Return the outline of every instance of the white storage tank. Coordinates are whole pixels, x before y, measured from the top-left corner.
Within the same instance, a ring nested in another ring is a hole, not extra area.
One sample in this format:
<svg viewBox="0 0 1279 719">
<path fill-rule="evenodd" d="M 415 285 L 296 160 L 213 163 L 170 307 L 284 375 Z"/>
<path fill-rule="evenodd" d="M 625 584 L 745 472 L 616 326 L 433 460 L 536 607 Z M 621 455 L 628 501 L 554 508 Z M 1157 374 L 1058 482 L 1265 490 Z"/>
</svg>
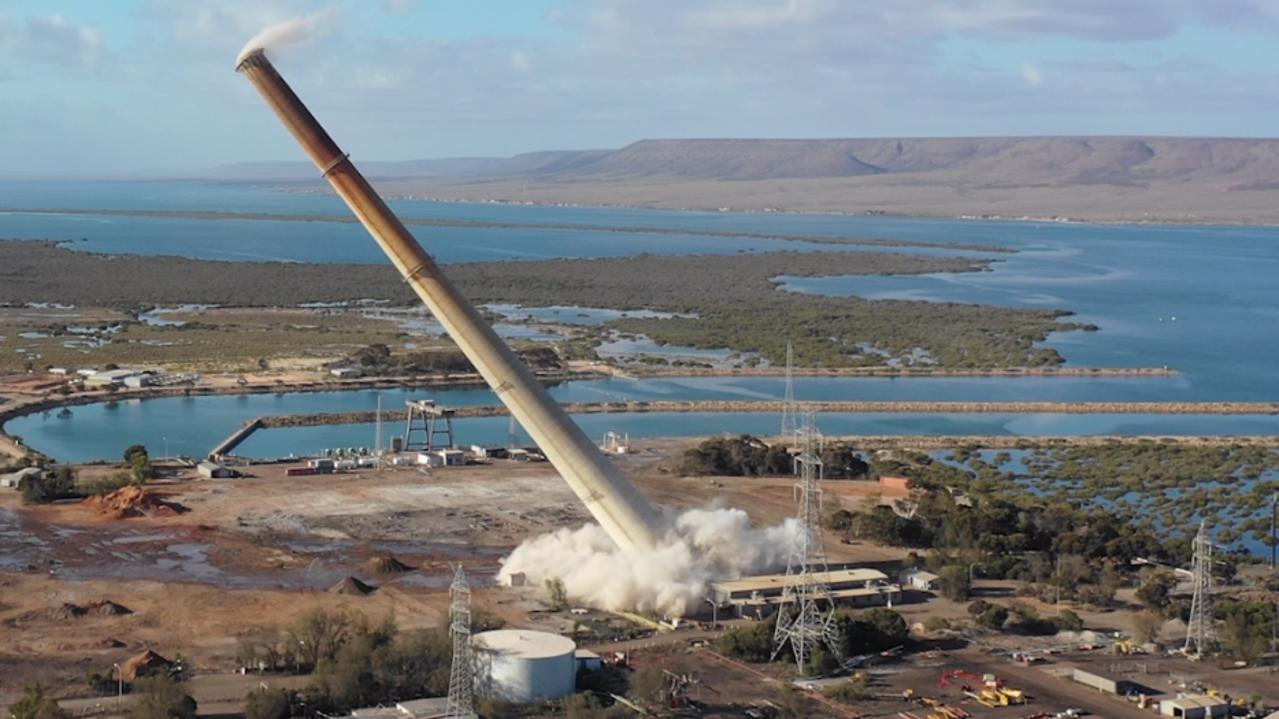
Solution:
<svg viewBox="0 0 1279 719">
<path fill-rule="evenodd" d="M 575 643 L 570 639 L 554 634 L 532 630 L 512 629 L 481 632 L 472 638 L 480 686 L 485 686 L 488 695 L 508 701 L 523 703 L 540 700 L 561 698 L 574 692 L 576 681 Z"/>
</svg>

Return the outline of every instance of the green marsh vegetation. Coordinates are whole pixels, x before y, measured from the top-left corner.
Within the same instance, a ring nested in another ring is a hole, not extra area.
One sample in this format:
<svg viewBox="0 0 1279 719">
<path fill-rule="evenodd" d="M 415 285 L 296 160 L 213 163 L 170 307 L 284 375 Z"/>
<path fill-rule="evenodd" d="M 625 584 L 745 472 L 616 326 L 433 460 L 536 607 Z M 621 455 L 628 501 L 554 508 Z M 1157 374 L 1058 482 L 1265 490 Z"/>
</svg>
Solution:
<svg viewBox="0 0 1279 719">
<path fill-rule="evenodd" d="M 629 310 L 646 309 L 691 314 L 695 317 L 664 319 L 621 318 L 604 327 L 650 337 L 657 342 L 758 353 L 774 364 L 784 362 L 786 341 L 794 342 L 796 362 L 809 366 L 839 367 L 881 365 L 887 357 L 907 358 L 923 351 L 939 368 L 1040 367 L 1062 362 L 1055 350 L 1036 346 L 1052 332 L 1090 327 L 1059 320 L 1066 312 L 943 303 L 832 297 L 781 291 L 774 278 L 983 271 L 990 261 L 877 252 L 787 252 L 734 255 L 664 256 L 452 264 L 446 272 L 471 300 L 539 306 L 561 304 Z M 50 242 L 0 241 L 0 303 L 54 302 L 131 310 L 160 305 L 194 303 L 241 307 L 294 307 L 303 303 L 384 300 L 396 305 L 415 305 L 417 300 L 391 267 L 376 265 L 204 261 L 172 257 L 109 256 L 69 251 Z M 137 338 L 130 361 L 143 361 L 153 353 L 160 361 L 208 352 L 214 339 L 197 336 L 202 332 L 218 332 L 198 325 L 179 328 L 147 328 L 145 332 L 164 336 Z M 321 329 L 281 324 L 252 338 L 257 356 L 265 356 L 313 340 Z M 384 343 L 386 329 L 364 333 L 344 326 L 331 344 L 369 344 L 367 334 L 378 334 Z M 232 348 L 241 338 L 216 337 Z M 142 332 L 129 324 L 125 333 Z"/>
</svg>

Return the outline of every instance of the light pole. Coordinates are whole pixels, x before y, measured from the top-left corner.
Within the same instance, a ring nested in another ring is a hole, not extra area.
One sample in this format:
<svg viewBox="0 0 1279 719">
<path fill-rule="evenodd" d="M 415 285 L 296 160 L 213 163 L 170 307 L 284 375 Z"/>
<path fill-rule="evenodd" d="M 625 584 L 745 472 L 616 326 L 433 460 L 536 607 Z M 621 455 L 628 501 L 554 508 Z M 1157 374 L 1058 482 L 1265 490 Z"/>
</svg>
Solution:
<svg viewBox="0 0 1279 719">
<path fill-rule="evenodd" d="M 121 705 L 122 701 L 123 687 L 122 670 L 119 663 L 113 663 L 113 666 L 116 671 L 118 684 L 117 707 Z"/>
<path fill-rule="evenodd" d="M 717 613 L 718 605 L 711 597 L 705 597 L 704 601 L 708 603 L 712 608 L 712 629 L 718 629 Z"/>
</svg>

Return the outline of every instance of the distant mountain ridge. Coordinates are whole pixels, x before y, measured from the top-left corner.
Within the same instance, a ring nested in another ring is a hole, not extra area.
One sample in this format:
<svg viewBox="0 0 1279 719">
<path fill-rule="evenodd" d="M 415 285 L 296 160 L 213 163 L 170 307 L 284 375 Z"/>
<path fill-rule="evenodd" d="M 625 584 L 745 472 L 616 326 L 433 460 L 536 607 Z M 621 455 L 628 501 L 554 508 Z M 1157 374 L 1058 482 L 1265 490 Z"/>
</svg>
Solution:
<svg viewBox="0 0 1279 719">
<path fill-rule="evenodd" d="M 684 139 L 642 140 L 615 150 L 549 151 L 527 153 L 507 158 L 448 158 L 394 162 L 360 161 L 361 169 L 374 179 L 534 179 L 541 182 L 621 181 L 666 178 L 719 181 L 840 178 L 909 174 L 914 180 L 1013 187 L 1041 184 L 1054 186 L 1084 184 L 1140 185 L 1175 182 L 1220 184 L 1222 189 L 1279 189 L 1279 139 L 1159 137 L 1020 137 L 1008 138 L 763 139 Z M 316 178 L 313 167 L 300 163 L 243 163 L 227 165 L 196 174 L 199 179 L 299 180 Z"/>
</svg>

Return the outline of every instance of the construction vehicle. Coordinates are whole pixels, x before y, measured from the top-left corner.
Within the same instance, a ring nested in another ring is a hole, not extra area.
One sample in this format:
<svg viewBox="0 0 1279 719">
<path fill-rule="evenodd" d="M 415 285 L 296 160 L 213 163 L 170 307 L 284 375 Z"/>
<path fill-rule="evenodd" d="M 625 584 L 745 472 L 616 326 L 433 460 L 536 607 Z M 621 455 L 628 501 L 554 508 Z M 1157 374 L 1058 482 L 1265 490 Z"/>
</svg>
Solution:
<svg viewBox="0 0 1279 719">
<path fill-rule="evenodd" d="M 964 693 L 986 707 L 993 707 L 1020 705 L 1027 702 L 1024 694 L 1021 690 L 998 687 L 991 687 L 975 691 L 968 691 Z"/>
</svg>

